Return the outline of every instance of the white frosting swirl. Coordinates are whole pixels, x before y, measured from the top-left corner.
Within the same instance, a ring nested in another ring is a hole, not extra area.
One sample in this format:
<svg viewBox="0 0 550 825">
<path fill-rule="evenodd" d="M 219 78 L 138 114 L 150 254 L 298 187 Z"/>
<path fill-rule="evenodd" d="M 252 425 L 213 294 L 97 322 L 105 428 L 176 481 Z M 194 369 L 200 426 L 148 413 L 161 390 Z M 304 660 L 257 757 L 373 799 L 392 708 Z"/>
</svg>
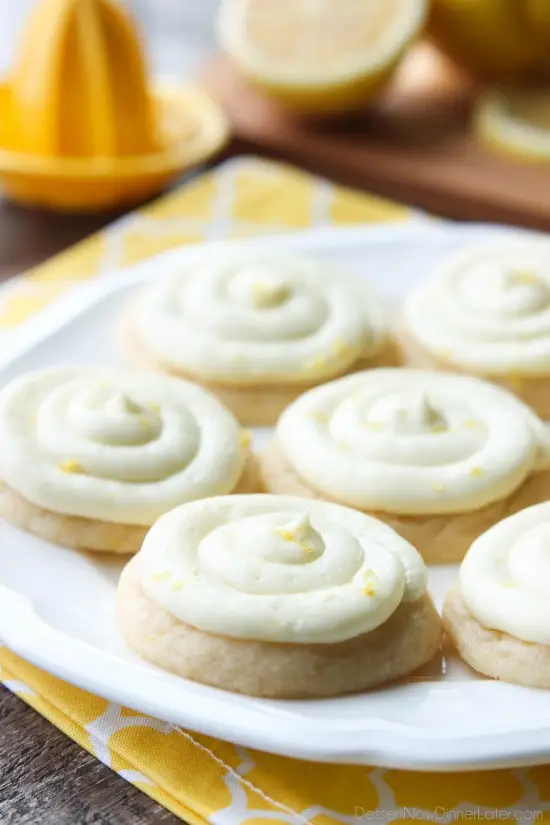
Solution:
<svg viewBox="0 0 550 825">
<path fill-rule="evenodd" d="M 135 334 L 153 356 L 165 364 L 201 378 L 239 384 L 288 382 L 309 383 L 344 372 L 362 358 L 374 356 L 384 342 L 386 329 L 380 308 L 364 284 L 321 262 L 273 253 L 256 254 L 206 250 L 202 256 L 152 284 L 138 299 L 133 318 Z"/>
<path fill-rule="evenodd" d="M 500 522 L 481 536 L 473 543 L 462 564 L 459 575 L 459 585 L 463 600 L 468 610 L 481 624 L 490 629 L 502 631 L 527 642 L 550 645 L 550 601 L 548 597 L 550 578 L 550 501 L 526 509 Z"/>
<path fill-rule="evenodd" d="M 158 516 L 177 505 L 199 497 L 231 492 L 241 476 L 245 459 L 239 426 L 231 414 L 211 395 L 189 383 L 154 374 L 120 372 L 103 368 L 68 367 L 39 371 L 15 380 L 0 393 L 0 478 L 9 486 L 37 505 L 59 513 L 128 524 L 150 525 Z"/>
<path fill-rule="evenodd" d="M 385 622 L 403 601 L 417 600 L 426 589 L 426 567 L 415 549 L 387 526 L 373 518 L 338 505 L 296 498 L 265 495 L 220 497 L 193 502 L 176 509 L 160 518 L 149 532 L 139 554 L 140 582 L 148 595 L 177 618 L 204 631 L 225 636 L 295 643 L 335 643 L 368 632 Z"/>
<path fill-rule="evenodd" d="M 550 441 L 548 428 L 529 408 L 505 390 L 481 380 L 458 375 L 394 368 L 357 373 L 311 390 L 300 397 L 283 412 L 277 427 L 277 437 L 287 461 L 302 478 L 321 493 L 348 505 L 370 510 L 409 514 L 461 512 L 480 508 L 513 492 L 532 471 L 549 465 Z"/>
<path fill-rule="evenodd" d="M 466 250 L 448 259 L 433 276 L 411 293 L 405 304 L 405 323 L 412 334 L 427 349 L 444 360 L 465 369 L 491 375 L 518 374 L 545 374 L 550 372 L 550 245 L 547 241 L 515 239 L 491 245 Z"/>
</svg>

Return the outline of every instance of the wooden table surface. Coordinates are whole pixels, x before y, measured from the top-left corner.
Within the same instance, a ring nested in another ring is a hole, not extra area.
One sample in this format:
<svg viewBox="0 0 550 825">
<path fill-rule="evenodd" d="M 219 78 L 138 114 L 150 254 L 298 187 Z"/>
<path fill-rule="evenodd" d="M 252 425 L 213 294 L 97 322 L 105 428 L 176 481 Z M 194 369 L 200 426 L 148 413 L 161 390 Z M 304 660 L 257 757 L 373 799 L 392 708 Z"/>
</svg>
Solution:
<svg viewBox="0 0 550 825">
<path fill-rule="evenodd" d="M 2 825 L 181 825 L 181 821 L 97 760 L 4 688 L 0 688 L 0 821 Z"/>
</svg>

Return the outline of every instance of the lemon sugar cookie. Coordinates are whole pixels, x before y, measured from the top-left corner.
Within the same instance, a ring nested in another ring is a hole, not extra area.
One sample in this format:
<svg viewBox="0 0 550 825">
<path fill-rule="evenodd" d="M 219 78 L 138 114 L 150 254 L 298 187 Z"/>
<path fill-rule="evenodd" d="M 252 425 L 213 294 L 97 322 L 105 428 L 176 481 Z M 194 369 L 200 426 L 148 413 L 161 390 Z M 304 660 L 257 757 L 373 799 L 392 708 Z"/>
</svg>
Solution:
<svg viewBox="0 0 550 825">
<path fill-rule="evenodd" d="M 414 367 L 460 371 L 498 383 L 518 395 L 544 418 L 550 418 L 550 243 L 537 239 L 515 238 L 463 250 L 447 259 L 434 274 L 412 291 L 406 300 L 398 334 L 405 362 Z"/>
<path fill-rule="evenodd" d="M 19 527 L 58 544 L 94 550 L 127 553 L 137 551 L 149 526 L 163 513 L 184 502 L 207 495 L 258 491 L 259 479 L 256 465 L 236 420 L 217 400 L 196 386 L 163 376 L 89 367 L 65 367 L 35 372 L 14 380 L 0 392 L 0 514 Z"/>
<path fill-rule="evenodd" d="M 206 249 L 202 254 L 146 287 L 128 308 L 123 319 L 123 340 L 126 353 L 135 363 L 197 382 L 209 389 L 246 425 L 270 425 L 290 402 L 308 387 L 360 368 L 396 363 L 396 350 L 389 337 L 384 313 L 365 285 L 326 263 L 277 253 L 259 255 L 234 251 Z"/>
<path fill-rule="evenodd" d="M 432 659 L 440 647 L 441 622 L 426 591 L 426 568 L 415 549 L 384 524 L 361 513 L 329 503 L 265 495 L 216 497 L 186 504 L 161 517 L 147 535 L 141 550 L 122 572 L 117 594 L 117 618 L 128 645 L 144 658 L 183 677 L 249 695 L 282 698 L 331 696 L 375 687 L 409 673 Z"/>
<path fill-rule="evenodd" d="M 548 595 L 550 580 L 550 501 L 523 510 L 494 526 L 474 542 L 461 565 L 458 581 L 445 598 L 444 618 L 447 631 L 463 659 L 476 670 L 490 677 L 533 687 L 550 688 L 550 602 Z"/>
<path fill-rule="evenodd" d="M 495 385 L 461 375 L 395 368 L 374 370 L 346 377 L 309 391 L 287 408 L 278 422 L 275 437 L 260 457 L 263 482 L 269 492 L 323 498 L 353 507 L 382 519 L 414 545 L 429 563 L 459 561 L 475 538 L 500 519 L 523 507 L 550 497 L 549 431 L 545 424 L 517 398 Z"/>
</svg>

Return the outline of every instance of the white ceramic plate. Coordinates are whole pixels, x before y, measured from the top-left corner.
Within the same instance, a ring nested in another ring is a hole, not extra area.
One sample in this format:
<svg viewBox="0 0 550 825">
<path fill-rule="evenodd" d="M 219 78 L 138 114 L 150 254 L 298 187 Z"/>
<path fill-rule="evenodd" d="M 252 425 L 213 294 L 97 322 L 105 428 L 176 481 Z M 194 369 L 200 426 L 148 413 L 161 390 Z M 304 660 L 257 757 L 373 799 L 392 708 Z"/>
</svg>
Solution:
<svg viewBox="0 0 550 825">
<path fill-rule="evenodd" d="M 239 696 L 180 679 L 143 662 L 126 649 L 116 629 L 113 613 L 113 598 L 121 564 L 51 545 L 0 522 L 0 635 L 16 653 L 64 679 L 107 698 L 187 728 L 255 748 L 310 760 L 361 763 L 414 769 L 453 770 L 545 763 L 550 755 L 550 693 L 478 678 L 452 656 L 412 679 L 381 690 L 330 700 L 304 701 L 268 701 Z M 84 286 L 59 301 L 14 334 L 8 353 L 0 363 L 0 385 L 26 371 L 52 364 L 117 362 L 114 325 L 120 309 L 136 286 L 166 270 L 168 266 L 201 253 L 196 246 L 172 252 L 135 269 L 103 277 Z M 249 242 L 247 246 L 293 249 L 330 259 L 368 279 L 390 303 L 394 303 L 444 255 L 459 246 L 490 236 L 506 234 L 511 230 L 479 226 L 454 226 L 428 222 L 399 228 L 326 230 Z M 438 607 L 456 572 L 456 567 L 433 567 L 430 572 L 430 586 Z M 259 442 L 266 433 L 256 433 Z"/>
</svg>

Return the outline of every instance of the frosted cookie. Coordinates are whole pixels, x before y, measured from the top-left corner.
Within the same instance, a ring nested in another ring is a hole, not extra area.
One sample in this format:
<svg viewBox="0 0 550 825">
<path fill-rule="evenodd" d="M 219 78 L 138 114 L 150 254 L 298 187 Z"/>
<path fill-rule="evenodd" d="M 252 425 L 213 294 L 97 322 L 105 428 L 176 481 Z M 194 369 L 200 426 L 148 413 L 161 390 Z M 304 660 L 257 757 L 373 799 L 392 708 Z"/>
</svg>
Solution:
<svg viewBox="0 0 550 825">
<path fill-rule="evenodd" d="M 461 371 L 488 379 L 509 389 L 531 406 L 544 418 L 550 418 L 550 244 L 541 240 L 507 239 L 498 243 L 466 250 L 449 258 L 433 275 L 409 295 L 398 334 L 406 363 L 416 367 Z"/>
<path fill-rule="evenodd" d="M 522 507 L 547 499 L 550 493 L 549 430 L 531 409 L 505 390 L 481 380 L 458 375 L 395 368 L 374 370 L 349 376 L 308 391 L 285 410 L 277 425 L 275 438 L 260 458 L 265 489 L 271 492 L 323 498 L 356 508 L 381 518 L 412 543 L 429 563 L 460 561 L 473 540 L 498 520 Z"/>
<path fill-rule="evenodd" d="M 523 510 L 495 525 L 474 542 L 461 565 L 458 581 L 445 598 L 444 618 L 447 631 L 463 659 L 476 670 L 491 677 L 509 682 L 550 689 L 550 600 L 548 596 L 550 584 L 550 501 Z"/>
<path fill-rule="evenodd" d="M 0 514 L 15 525 L 55 543 L 90 550 L 128 553 L 137 551 L 149 526 L 162 514 L 185 501 L 211 495 L 259 490 L 258 469 L 235 418 L 212 396 L 194 385 L 164 376 L 86 367 L 66 367 L 35 372 L 15 380 L 0 392 Z"/>
<path fill-rule="evenodd" d="M 243 424 L 250 425 L 272 425 L 282 410 L 307 388 L 357 369 L 396 363 L 396 348 L 389 338 L 385 319 L 379 305 L 363 283 L 320 261 L 273 253 L 256 254 L 207 249 L 174 272 L 150 284 L 127 310 L 123 320 L 123 343 L 126 352 L 135 363 L 198 382 L 215 393 Z"/>
<path fill-rule="evenodd" d="M 441 622 L 426 591 L 426 569 L 417 551 L 386 525 L 359 512 L 328 503 L 288 497 L 257 495 L 210 498 L 181 506 L 160 518 L 147 535 L 141 550 L 122 572 L 117 595 L 117 621 L 130 647 L 147 660 L 182 677 L 240 693 L 277 698 L 332 696 L 373 687 L 403 676 L 430 660 L 440 647 Z"/>
</svg>

